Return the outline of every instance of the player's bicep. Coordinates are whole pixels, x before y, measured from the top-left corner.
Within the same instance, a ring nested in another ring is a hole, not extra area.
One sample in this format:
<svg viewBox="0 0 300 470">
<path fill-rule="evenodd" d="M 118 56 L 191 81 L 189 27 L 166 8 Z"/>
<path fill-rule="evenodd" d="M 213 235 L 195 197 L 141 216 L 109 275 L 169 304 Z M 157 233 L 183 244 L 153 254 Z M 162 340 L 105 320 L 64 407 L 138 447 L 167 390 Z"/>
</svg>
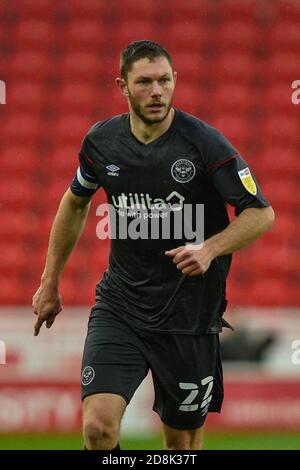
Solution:
<svg viewBox="0 0 300 470">
<path fill-rule="evenodd" d="M 85 208 L 90 204 L 92 196 L 76 196 L 72 191 L 70 187 L 65 194 L 65 196 L 69 202 L 73 205 L 73 207 L 80 209 L 84 209 Z"/>
<path fill-rule="evenodd" d="M 239 156 L 236 157 L 212 170 L 211 174 L 212 182 L 224 201 L 235 207 L 235 214 L 238 215 L 246 208 L 256 208 L 269 207 L 269 203 L 262 193 L 255 176 L 244 159 Z"/>
</svg>

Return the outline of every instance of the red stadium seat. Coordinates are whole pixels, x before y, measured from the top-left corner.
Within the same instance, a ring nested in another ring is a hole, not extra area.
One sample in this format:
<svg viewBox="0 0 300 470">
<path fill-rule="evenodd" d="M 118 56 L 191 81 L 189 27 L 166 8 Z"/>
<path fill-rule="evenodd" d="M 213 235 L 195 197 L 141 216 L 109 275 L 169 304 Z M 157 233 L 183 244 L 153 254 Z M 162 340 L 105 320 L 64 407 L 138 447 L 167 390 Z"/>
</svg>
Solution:
<svg viewBox="0 0 300 470">
<path fill-rule="evenodd" d="M 60 286 L 60 290 L 64 306 L 65 305 L 93 305 L 95 302 L 95 283 L 91 282 L 90 278 L 88 278 L 88 282 L 82 279 L 78 279 L 76 275 L 74 276 L 73 274 L 69 275 L 64 274 Z M 78 267 L 78 272 L 80 271 L 80 267 Z"/>
<path fill-rule="evenodd" d="M 251 258 L 249 259 L 248 270 L 251 264 L 253 274 L 256 271 L 262 278 L 277 279 L 285 279 L 295 271 L 297 270 L 297 264 L 298 262 L 294 252 L 285 242 L 284 233 L 279 245 L 270 245 L 264 244 L 256 245 L 255 249 L 253 249 Z"/>
<path fill-rule="evenodd" d="M 60 176 L 73 177 L 79 163 L 78 154 L 81 144 L 81 140 L 79 137 L 77 144 L 71 145 L 64 145 L 54 148 L 48 158 L 49 162 L 49 166 L 54 174 Z"/>
<path fill-rule="evenodd" d="M 37 234 L 35 241 L 37 247 L 36 249 L 37 253 L 38 265 L 42 271 L 43 267 L 43 263 L 47 249 L 50 232 L 58 207 L 58 204 L 54 203 L 54 201 L 51 207 L 47 206 L 47 192 L 44 192 L 42 198 L 42 202 L 45 209 L 42 216 L 40 215 L 38 216 L 40 221 Z M 42 218 L 42 224 L 41 222 Z"/>
<path fill-rule="evenodd" d="M 139 20 L 133 19 L 125 21 L 119 25 L 118 32 L 114 39 L 114 43 L 120 48 L 120 52 L 124 48 L 130 43 L 137 40 L 144 39 L 149 39 L 156 40 L 155 35 L 155 23 L 151 24 L 150 22 L 142 22 Z"/>
<path fill-rule="evenodd" d="M 71 179 L 68 175 L 60 175 L 56 177 L 52 175 L 53 176 L 47 183 L 47 187 L 48 191 L 43 195 L 43 201 L 46 207 L 50 208 L 54 208 L 58 207 L 58 204 L 60 200 L 69 187 L 73 176 L 73 174 Z"/>
<path fill-rule="evenodd" d="M 25 81 L 18 81 L 13 83 L 10 87 L 10 107 L 14 109 L 16 113 L 22 111 L 31 112 L 39 112 L 44 109 L 48 102 L 49 97 L 47 92 L 41 81 L 31 81 L 27 80 Z"/>
<path fill-rule="evenodd" d="M 244 84 L 228 84 L 224 83 L 224 85 L 220 85 L 215 92 L 215 102 L 217 103 L 218 111 L 223 114 L 232 111 L 237 113 L 246 111 L 253 107 L 258 106 L 260 97 L 259 96 L 254 88 Z"/>
<path fill-rule="evenodd" d="M 1 281 L 0 300 L 1 305 L 22 305 L 28 304 L 30 298 L 29 293 L 24 287 L 24 283 L 21 290 L 20 286 L 21 284 L 19 276 L 11 277 L 12 276 L 6 277 L 4 275 Z M 33 285 L 30 293 L 33 292 Z"/>
<path fill-rule="evenodd" d="M 33 144 L 36 140 L 39 134 L 40 130 L 40 121 L 37 116 L 33 116 L 24 112 L 19 114 L 9 114 L 6 119 L 2 126 L 3 132 L 7 141 L 16 144 L 24 145 Z"/>
<path fill-rule="evenodd" d="M 55 25 L 51 23 L 51 20 L 46 21 L 36 20 L 38 19 L 31 20 L 27 19 L 20 22 L 17 29 L 15 38 L 19 45 L 24 49 L 33 51 L 36 50 L 43 50 L 50 46 L 55 41 L 56 37 L 56 30 Z"/>
<path fill-rule="evenodd" d="M 289 283 L 288 296 L 288 305 L 292 306 L 290 307 L 298 306 L 300 303 L 300 297 L 299 282 L 299 278 L 297 278 L 295 283 L 291 282 Z"/>
<path fill-rule="evenodd" d="M 228 114 L 227 115 L 223 114 L 212 122 L 212 125 L 221 131 L 225 136 L 227 138 L 231 141 L 234 146 L 238 147 L 245 141 L 250 138 L 249 129 L 249 124 L 247 120 L 244 116 L 238 116 L 238 113 L 234 114 L 236 115 Z"/>
<path fill-rule="evenodd" d="M 281 305 L 292 305 L 291 300 L 289 296 L 289 284 L 287 280 L 283 279 L 276 279 L 256 278 L 248 287 L 248 292 L 246 300 L 245 305 L 259 305 L 263 307 L 269 307 Z"/>
<path fill-rule="evenodd" d="M 264 99 L 266 106 L 273 114 L 274 111 L 281 112 L 285 112 L 286 114 L 290 114 L 291 108 L 291 96 L 292 94 L 291 83 L 283 82 L 276 82 L 272 83 L 268 86 L 266 91 L 266 95 Z"/>
<path fill-rule="evenodd" d="M 213 42 L 216 47 L 220 48 L 221 51 L 233 51 L 240 52 L 243 50 L 248 51 L 254 49 L 259 41 L 260 34 L 258 29 L 254 23 L 249 21 L 248 17 L 246 21 L 232 20 L 232 19 L 228 22 L 224 22 L 220 28 L 215 28 L 212 39 Z"/>
<path fill-rule="evenodd" d="M 229 22 L 233 20 L 242 20 L 251 21 L 255 20 L 258 11 L 259 3 L 255 2 L 252 0 L 243 0 L 242 8 L 240 0 L 222 0 L 222 5 L 221 9 L 219 4 L 215 4 L 215 7 L 220 17 L 221 21 L 227 17 Z"/>
<path fill-rule="evenodd" d="M 77 291 L 73 277 L 71 275 L 67 276 L 64 274 L 60 283 L 60 293 L 62 297 L 63 304 L 66 305 L 76 305 L 76 298 Z"/>
<path fill-rule="evenodd" d="M 292 148 L 286 147 L 285 145 L 281 146 L 274 146 L 268 145 L 265 149 L 263 148 L 260 153 L 260 165 L 263 172 L 268 175 L 272 178 L 285 179 L 293 179 L 297 175 L 300 170 L 300 165 L 299 152 Z"/>
<path fill-rule="evenodd" d="M 42 53 L 32 52 L 26 52 L 19 50 L 16 55 L 12 57 L 10 64 L 10 71 L 13 77 L 20 77 L 24 80 L 37 80 L 37 81 L 48 78 L 52 70 L 53 72 L 53 65 L 46 54 Z"/>
<path fill-rule="evenodd" d="M 94 19 L 86 20 L 79 19 L 69 23 L 66 28 L 64 39 L 69 47 L 77 51 L 81 50 L 90 49 L 90 48 L 95 49 L 106 45 L 107 35 L 106 31 L 105 26 L 102 21 L 98 19 Z"/>
<path fill-rule="evenodd" d="M 257 71 L 257 65 L 255 57 L 250 54 L 241 53 L 235 52 L 230 52 L 220 55 L 216 61 L 213 68 L 213 72 L 224 81 L 228 80 L 228 81 L 241 83 L 242 82 L 248 82 L 256 77 Z"/>
<path fill-rule="evenodd" d="M 288 2 L 285 0 L 277 0 L 275 4 L 276 9 L 275 11 L 277 15 L 277 19 L 288 19 L 294 21 L 299 21 L 300 19 L 300 8 L 299 1 L 297 0 L 289 0 Z"/>
<path fill-rule="evenodd" d="M 249 305 L 253 306 L 270 307 L 276 306 L 293 305 L 293 300 L 289 290 L 288 278 L 285 278 L 283 274 L 274 279 L 274 278 L 265 275 L 261 276 L 260 271 L 253 271 L 252 266 L 248 268 L 248 272 L 253 274 L 253 277 L 249 278 L 243 283 L 240 282 L 234 277 L 229 276 L 228 288 L 228 292 L 227 296 L 231 304 L 243 306 Z M 238 261 L 240 254 L 236 255 L 236 264 Z M 243 273 L 238 276 L 243 276 Z"/>
<path fill-rule="evenodd" d="M 175 54 L 179 52 L 184 53 L 192 53 L 194 52 L 200 54 L 201 47 L 207 39 L 208 33 L 205 23 L 197 22 L 188 23 L 181 20 L 175 22 L 171 24 L 168 32 L 169 36 L 169 40 L 174 44 L 176 44 Z"/>
<path fill-rule="evenodd" d="M 297 143 L 299 132 L 299 121 L 296 116 L 292 115 L 289 116 L 287 115 L 283 117 L 280 113 L 278 114 L 273 113 L 267 117 L 261 130 L 267 142 L 272 142 L 274 146 L 275 144 L 286 145 L 292 145 Z M 292 103 L 291 106 L 292 109 Z"/>
<path fill-rule="evenodd" d="M 188 110 L 194 109 L 194 112 L 197 112 L 199 100 L 200 91 L 198 86 L 191 83 L 187 85 L 184 80 L 181 80 L 180 74 L 178 78 L 178 83 L 176 89 L 174 102 L 175 106 L 187 112 L 193 112 Z"/>
<path fill-rule="evenodd" d="M 0 16 L 1 14 L 0 18 L 5 17 L 3 16 L 7 13 L 8 7 L 9 9 L 7 2 L 0 2 Z"/>
<path fill-rule="evenodd" d="M 286 52 L 292 51 L 296 53 L 300 51 L 299 36 L 300 38 L 300 23 L 294 19 L 291 21 L 284 21 L 283 22 L 281 18 L 273 27 L 270 31 L 267 39 L 270 50 L 274 49 L 279 51 Z"/>
<path fill-rule="evenodd" d="M 20 143 L 20 145 L 10 145 L 8 144 L 1 152 L 1 163 L 2 171 L 12 177 L 21 177 L 25 175 L 29 175 L 36 171 L 35 165 L 36 161 L 35 148 L 34 146 L 30 147 L 26 146 L 25 148 L 24 144 Z"/>
<path fill-rule="evenodd" d="M 280 210 L 276 211 L 275 216 L 276 217 L 275 222 L 271 230 L 265 234 L 263 238 L 263 242 L 264 246 L 268 247 L 285 245 L 288 247 L 292 247 L 293 240 L 297 239 L 297 226 L 295 223 L 295 217 L 292 211 L 288 207 L 286 212 L 282 207 Z M 273 204 L 271 197 L 270 203 Z"/>
<path fill-rule="evenodd" d="M 57 97 L 58 105 L 61 111 L 70 113 L 75 112 L 87 113 L 91 113 L 92 110 L 96 102 L 101 102 L 99 95 L 99 91 L 91 84 L 87 84 L 82 82 L 78 83 L 69 82 L 65 82 L 61 89 L 57 93 Z"/>
<path fill-rule="evenodd" d="M 235 278 L 230 275 L 228 280 L 227 289 L 227 297 L 230 306 L 238 306 L 253 305 L 253 301 L 251 302 L 252 299 L 249 296 L 249 287 L 247 283 L 240 283 L 236 282 Z M 259 300 L 255 299 L 255 305 L 259 304 Z"/>
<path fill-rule="evenodd" d="M 173 56 L 174 67 L 178 75 L 178 79 L 182 84 L 191 83 L 193 87 L 200 79 L 207 74 L 206 65 L 201 57 L 200 52 L 183 52 L 177 51 Z"/>
<path fill-rule="evenodd" d="M 145 19 L 150 20 L 154 19 L 156 14 L 158 21 L 160 16 L 160 9 L 161 5 L 158 6 L 153 0 L 143 0 L 142 2 L 138 2 L 135 0 L 122 0 L 122 8 L 119 12 L 119 21 L 124 22 L 132 19 L 141 21 L 145 23 Z"/>
<path fill-rule="evenodd" d="M 173 0 L 171 6 L 169 2 L 160 2 L 160 10 L 159 10 L 161 14 L 165 14 L 167 19 L 175 19 L 176 21 L 189 22 L 200 22 L 209 15 L 214 13 L 218 9 L 216 9 L 214 4 L 209 0 L 203 0 L 200 2 L 197 0 L 181 1 L 183 0 Z"/>
<path fill-rule="evenodd" d="M 292 211 L 297 209 L 299 205 L 299 201 L 296 194 L 298 194 L 296 180 L 284 180 L 279 177 L 275 179 L 270 179 L 267 173 L 265 173 L 264 178 L 260 177 L 260 182 L 266 197 L 272 204 L 275 210 L 280 210 L 284 212 Z"/>
<path fill-rule="evenodd" d="M 20 12 L 22 12 L 22 19 L 31 20 L 35 19 L 40 20 L 41 18 L 48 19 L 55 10 L 55 3 L 51 0 L 27 1 L 29 0 L 11 0 L 9 3 L 13 6 Z"/>
<path fill-rule="evenodd" d="M 0 42 L 2 51 L 3 51 L 11 45 L 13 41 L 15 28 L 13 27 L 9 27 L 5 21 L 0 10 L 0 22 L 3 17 L 2 24 L 0 23 Z"/>
<path fill-rule="evenodd" d="M 90 51 L 91 52 L 72 52 L 67 54 L 64 58 L 61 63 L 61 67 L 60 72 L 65 80 L 69 82 L 75 82 L 82 81 L 85 83 L 88 81 L 94 82 L 98 78 L 105 68 L 102 57 Z"/>
<path fill-rule="evenodd" d="M 298 56 L 296 53 L 290 52 L 277 52 L 272 55 L 268 62 L 265 64 L 266 68 L 266 73 L 268 77 L 269 81 L 285 82 L 291 84 L 298 76 L 299 71 Z"/>
<path fill-rule="evenodd" d="M 2 223 L 0 235 L 1 246 L 5 249 L 6 245 L 13 242 L 18 243 L 24 241 L 32 241 L 35 237 L 38 232 L 38 228 L 41 223 L 39 219 L 36 216 L 34 212 L 27 208 L 24 210 L 15 211 L 12 218 L 12 211 L 9 207 L 1 211 Z"/>
<path fill-rule="evenodd" d="M 78 19 L 101 19 L 106 10 L 110 10 L 112 4 L 103 0 L 67 0 L 69 1 L 59 2 L 60 4 L 58 7 L 61 11 L 67 14 L 71 17 Z"/>
<path fill-rule="evenodd" d="M 55 137 L 54 143 L 57 145 L 79 144 L 93 123 L 86 115 L 74 114 L 70 114 L 66 115 L 63 115 L 58 119 L 53 128 L 53 132 Z"/>
<path fill-rule="evenodd" d="M 0 265 L 0 271 L 8 276 L 14 276 L 20 273 L 25 270 L 28 265 L 28 254 L 24 251 L 24 247 L 22 244 L 18 244 L 14 242 L 5 244 L 5 250 L 1 250 Z"/>
<path fill-rule="evenodd" d="M 265 236 L 263 239 L 256 242 L 256 244 L 249 247 L 236 254 L 234 268 L 229 278 L 229 287 L 228 297 L 231 302 L 238 305 L 250 305 L 270 306 L 283 305 L 289 302 L 289 276 L 294 272 L 297 258 L 294 252 L 284 245 L 284 239 L 281 240 L 279 245 L 269 245 Z"/>
<path fill-rule="evenodd" d="M 8 179 L 6 180 L 6 184 L 10 183 L 14 190 L 9 191 L 8 188 L 9 186 L 0 185 L 0 197 L 1 205 L 2 209 L 7 210 L 15 211 L 27 209 L 33 204 L 37 196 L 35 192 L 36 188 L 34 182 L 31 178 L 31 174 L 29 177 L 26 175 L 14 178 L 10 174 Z"/>
</svg>

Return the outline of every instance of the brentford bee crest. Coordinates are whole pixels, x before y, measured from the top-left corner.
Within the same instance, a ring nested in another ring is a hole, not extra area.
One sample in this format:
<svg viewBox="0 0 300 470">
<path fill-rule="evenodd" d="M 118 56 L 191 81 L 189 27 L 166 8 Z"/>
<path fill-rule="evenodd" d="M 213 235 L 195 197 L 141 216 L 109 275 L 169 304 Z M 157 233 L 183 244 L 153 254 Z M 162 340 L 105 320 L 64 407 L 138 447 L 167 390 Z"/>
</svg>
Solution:
<svg viewBox="0 0 300 470">
<path fill-rule="evenodd" d="M 173 178 L 178 182 L 182 183 L 186 183 L 190 181 L 194 178 L 196 172 L 194 164 L 189 160 L 185 159 L 180 159 L 176 161 L 175 161 L 173 165 L 172 164 L 171 173 Z"/>
<path fill-rule="evenodd" d="M 82 372 L 82 385 L 84 385 L 85 386 L 90 384 L 93 380 L 95 376 L 95 370 L 90 366 L 86 366 Z"/>
</svg>

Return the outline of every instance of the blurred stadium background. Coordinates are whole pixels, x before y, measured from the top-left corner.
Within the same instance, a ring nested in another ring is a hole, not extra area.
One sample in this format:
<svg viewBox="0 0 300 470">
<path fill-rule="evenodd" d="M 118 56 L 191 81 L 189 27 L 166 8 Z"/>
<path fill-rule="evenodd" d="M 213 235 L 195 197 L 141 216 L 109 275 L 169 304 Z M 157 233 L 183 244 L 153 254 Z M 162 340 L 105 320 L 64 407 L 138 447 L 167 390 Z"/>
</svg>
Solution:
<svg viewBox="0 0 300 470">
<path fill-rule="evenodd" d="M 77 166 L 77 155 L 81 140 L 93 122 L 128 110 L 114 84 L 120 52 L 131 40 L 150 38 L 164 44 L 173 55 L 178 77 L 175 105 L 221 129 L 248 160 L 276 211 L 277 219 L 274 229 L 254 245 L 235 255 L 228 291 L 229 307 L 225 318 L 235 325 L 235 331 L 222 334 L 226 395 L 223 413 L 207 418 L 205 449 L 300 449 L 300 326 L 299 317 L 300 295 L 300 228 L 299 181 L 300 175 L 299 142 L 300 107 L 291 102 L 292 82 L 300 78 L 299 62 L 300 44 L 300 1 L 294 0 L 83 0 L 0 0 L 0 79 L 6 83 L 6 105 L 0 105 L 1 138 L 0 143 L 1 166 L 0 205 L 1 221 L 0 348 L 2 352 L 0 370 L 0 449 L 81 448 L 80 425 L 81 412 L 79 383 L 80 361 L 89 309 L 94 300 L 94 287 L 107 265 L 109 245 L 96 238 L 96 206 L 105 199 L 102 191 L 95 197 L 85 232 L 64 273 L 61 289 L 65 311 L 57 320 L 54 329 L 32 338 L 33 316 L 30 308 L 32 295 L 38 286 L 44 263 L 50 227 L 60 199 L 70 182 Z M 140 389 L 126 414 L 122 430 L 124 448 L 161 449 L 158 419 L 151 409 L 153 399 L 150 378 Z"/>
</svg>

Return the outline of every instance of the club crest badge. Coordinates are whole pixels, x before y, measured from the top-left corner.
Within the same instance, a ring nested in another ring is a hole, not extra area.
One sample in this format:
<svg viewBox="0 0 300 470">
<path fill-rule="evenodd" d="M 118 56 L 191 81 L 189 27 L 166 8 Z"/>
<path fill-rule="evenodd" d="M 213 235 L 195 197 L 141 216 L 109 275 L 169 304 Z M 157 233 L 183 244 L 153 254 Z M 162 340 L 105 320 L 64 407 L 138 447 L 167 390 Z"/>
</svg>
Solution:
<svg viewBox="0 0 300 470">
<path fill-rule="evenodd" d="M 82 385 L 86 386 L 90 384 L 93 380 L 95 376 L 95 370 L 90 366 L 86 366 L 82 372 L 82 378 L 81 376 L 82 381 Z"/>
<path fill-rule="evenodd" d="M 172 164 L 171 172 L 172 176 L 175 180 L 176 181 L 180 183 L 186 183 L 190 181 L 194 178 L 196 172 L 194 164 L 189 160 L 185 159 L 180 159 L 176 161 L 175 161 L 173 165 Z"/>
<path fill-rule="evenodd" d="M 247 191 L 253 195 L 256 195 L 257 193 L 257 187 L 255 182 L 252 176 L 249 168 L 248 167 L 244 169 L 239 171 L 238 172 L 239 176 L 244 187 L 245 187 Z"/>
</svg>

